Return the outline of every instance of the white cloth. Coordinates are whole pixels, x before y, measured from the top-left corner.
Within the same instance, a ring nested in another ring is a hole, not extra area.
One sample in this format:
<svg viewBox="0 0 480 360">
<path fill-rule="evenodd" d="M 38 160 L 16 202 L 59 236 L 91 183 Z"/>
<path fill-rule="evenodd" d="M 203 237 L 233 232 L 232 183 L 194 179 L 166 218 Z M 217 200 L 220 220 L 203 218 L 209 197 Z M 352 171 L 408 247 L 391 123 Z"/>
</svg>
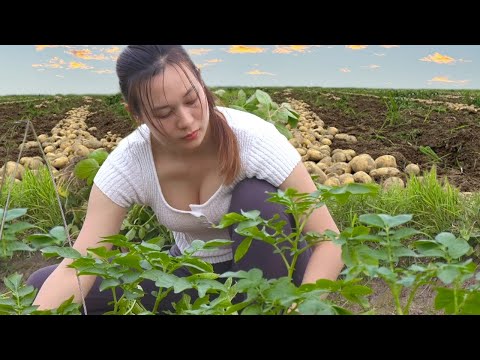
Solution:
<svg viewBox="0 0 480 360">
<path fill-rule="evenodd" d="M 231 200 L 231 193 L 235 185 L 241 180 L 254 177 L 267 181 L 277 187 L 288 177 L 301 159 L 300 155 L 282 134 L 270 123 L 251 113 L 224 107 L 216 108 L 224 114 L 238 141 L 242 170 L 233 183 L 227 186 L 223 185 L 203 204 L 190 204 L 191 212 L 172 208 L 164 199 L 155 168 L 151 149 L 149 129 L 143 124 L 122 140 L 102 165 L 94 179 L 95 185 L 108 197 L 119 206 L 127 208 L 136 203 L 150 206 L 156 214 L 158 221 L 172 231 L 177 245 L 182 253 L 194 239 L 206 241 L 216 239 L 230 239 L 227 229 L 211 229 L 210 223 L 218 224 L 224 214 L 228 212 Z M 233 258 L 231 247 L 223 247 L 214 251 L 198 251 L 195 255 L 210 263 L 224 262 Z"/>
</svg>

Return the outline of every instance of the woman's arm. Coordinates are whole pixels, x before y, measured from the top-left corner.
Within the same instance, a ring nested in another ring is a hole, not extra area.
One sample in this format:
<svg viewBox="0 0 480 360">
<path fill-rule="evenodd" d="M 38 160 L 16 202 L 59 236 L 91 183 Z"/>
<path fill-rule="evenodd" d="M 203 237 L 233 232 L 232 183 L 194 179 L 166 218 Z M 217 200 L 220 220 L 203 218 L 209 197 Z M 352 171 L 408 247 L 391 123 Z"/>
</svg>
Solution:
<svg viewBox="0 0 480 360">
<path fill-rule="evenodd" d="M 344 265 L 341 259 L 341 247 L 329 241 L 323 241 L 314 248 L 313 252 L 304 274 L 303 283 L 313 283 L 320 278 L 334 280 L 338 277 Z M 301 193 L 311 193 L 317 190 L 317 189 L 310 175 L 302 162 L 300 162 L 284 182 L 278 187 L 282 190 L 289 188 L 295 189 Z M 303 231 L 305 233 L 311 231 L 322 233 L 327 229 L 340 233 L 326 206 L 324 206 L 313 211 L 306 224 Z"/>
<path fill-rule="evenodd" d="M 96 185 L 93 185 L 89 199 L 86 217 L 83 226 L 75 243 L 73 248 L 85 255 L 88 248 L 97 246 L 102 237 L 111 235 L 118 234 L 123 220 L 126 214 L 127 209 L 119 206 L 112 201 L 100 191 Z M 73 260 L 65 258 L 47 279 L 41 288 L 34 302 L 34 305 L 39 305 L 39 309 L 47 309 L 56 308 L 65 300 L 74 295 L 74 301 L 78 303 L 82 302 L 75 270 L 67 267 Z M 80 276 L 83 296 L 86 297 L 92 286 L 96 277 L 92 275 Z M 101 244 L 111 250 L 112 245 L 108 243 Z"/>
</svg>

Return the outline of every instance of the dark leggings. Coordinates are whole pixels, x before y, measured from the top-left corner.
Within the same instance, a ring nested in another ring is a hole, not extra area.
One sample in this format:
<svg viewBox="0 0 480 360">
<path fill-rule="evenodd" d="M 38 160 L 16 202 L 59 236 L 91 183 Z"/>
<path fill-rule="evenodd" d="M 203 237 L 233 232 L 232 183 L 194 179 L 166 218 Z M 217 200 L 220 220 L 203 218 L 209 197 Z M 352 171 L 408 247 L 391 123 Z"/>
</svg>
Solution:
<svg viewBox="0 0 480 360">
<path fill-rule="evenodd" d="M 285 234 L 290 234 L 294 224 L 292 214 L 285 214 L 285 209 L 282 205 L 265 201 L 270 197 L 265 192 L 276 192 L 277 188 L 265 181 L 254 178 L 247 178 L 237 184 L 233 191 L 229 212 L 241 213 L 241 211 L 259 210 L 261 218 L 270 219 L 275 214 L 279 214 L 281 220 L 285 220 L 287 223 L 284 229 Z M 254 268 L 261 269 L 265 278 L 270 279 L 287 276 L 287 269 L 281 257 L 273 252 L 274 248 L 270 245 L 258 240 L 254 240 L 245 256 L 237 263 L 230 261 L 214 264 L 214 271 L 219 274 L 229 271 L 247 270 Z M 85 300 L 88 314 L 102 314 L 112 309 L 108 303 L 113 300 L 112 291 L 108 290 L 100 292 L 99 286 L 103 279 L 98 277 Z M 58 265 L 53 265 L 38 270 L 28 277 L 27 284 L 32 285 L 36 288 L 40 288 L 47 278 Z M 299 256 L 293 278 L 294 283 L 299 287 L 312 251 L 308 249 Z M 142 299 L 142 304 L 149 310 L 153 309 L 155 298 L 151 292 L 157 289 L 153 281 L 144 280 L 141 285 L 146 294 Z M 167 310 L 173 311 L 172 303 L 178 302 L 184 293 L 174 294 L 172 290 L 167 297 L 160 303 L 159 310 L 160 314 Z M 230 226 L 229 231 L 230 237 L 233 242 L 233 253 L 244 238 L 234 231 L 234 226 Z M 180 268 L 174 274 L 181 277 L 192 275 L 187 268 Z M 184 292 L 192 297 L 192 303 L 197 297 L 196 290 L 191 289 Z M 176 256 L 180 254 L 175 244 L 170 251 L 171 256 Z M 122 293 L 121 289 L 117 289 L 117 299 Z M 301 243 L 301 247 L 306 245 Z"/>
</svg>

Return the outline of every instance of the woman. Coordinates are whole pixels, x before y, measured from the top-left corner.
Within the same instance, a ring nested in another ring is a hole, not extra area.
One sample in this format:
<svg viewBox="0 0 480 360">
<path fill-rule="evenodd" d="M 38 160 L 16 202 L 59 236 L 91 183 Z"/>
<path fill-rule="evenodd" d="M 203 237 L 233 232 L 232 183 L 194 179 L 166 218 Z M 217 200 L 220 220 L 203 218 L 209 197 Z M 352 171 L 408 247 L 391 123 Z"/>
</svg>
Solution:
<svg viewBox="0 0 480 360">
<path fill-rule="evenodd" d="M 109 156 L 96 175 L 88 203 L 88 209 L 83 227 L 73 247 L 84 255 L 88 248 L 97 246 L 102 237 L 117 234 L 130 205 L 137 203 L 151 206 L 161 223 L 174 232 L 175 244 L 170 251 L 173 256 L 180 255 L 192 240 L 232 239 L 233 245 L 213 252 L 197 252 L 195 255 L 213 264 L 215 271 L 219 273 L 257 268 L 262 270 L 266 278 L 286 277 L 286 268 L 279 255 L 273 253 L 273 247 L 259 241 L 254 241 L 246 256 L 237 263 L 233 262 L 233 253 L 243 238 L 235 232 L 232 225 L 229 229 L 212 229 L 209 223 L 218 223 L 224 214 L 258 209 L 265 220 L 278 213 L 287 223 L 286 234 L 294 227 L 293 219 L 281 205 L 267 202 L 267 192 L 292 188 L 305 193 L 314 192 L 316 188 L 298 153 L 273 125 L 250 113 L 215 106 L 213 94 L 205 85 L 198 70 L 182 46 L 158 45 L 129 45 L 119 56 L 116 67 L 120 88 L 128 110 L 139 126 L 134 132 L 125 138 Z M 64 259 L 60 264 L 39 270 L 29 278 L 28 283 L 41 288 L 34 303 L 41 309 L 55 308 L 74 294 L 76 302 L 81 302 L 82 297 L 74 270 L 66 267 L 72 260 Z M 299 259 L 294 276 L 294 283 L 315 282 L 318 278 L 336 279 L 342 268 L 341 249 L 330 242 L 323 242 L 312 251 L 305 251 Z M 99 292 L 100 280 L 92 276 L 80 276 L 80 283 L 89 314 L 101 314 L 109 310 L 110 291 Z M 328 229 L 339 232 L 326 206 L 314 211 L 304 230 L 322 232 Z M 141 284 L 146 294 L 142 301 L 147 308 L 153 308 L 155 298 L 149 293 L 155 289 L 153 282 L 146 280 Z M 163 300 L 164 307 L 179 299 L 179 294 L 170 294 L 171 298 Z M 175 275 L 189 276 L 188 269 L 179 269 Z"/>
</svg>

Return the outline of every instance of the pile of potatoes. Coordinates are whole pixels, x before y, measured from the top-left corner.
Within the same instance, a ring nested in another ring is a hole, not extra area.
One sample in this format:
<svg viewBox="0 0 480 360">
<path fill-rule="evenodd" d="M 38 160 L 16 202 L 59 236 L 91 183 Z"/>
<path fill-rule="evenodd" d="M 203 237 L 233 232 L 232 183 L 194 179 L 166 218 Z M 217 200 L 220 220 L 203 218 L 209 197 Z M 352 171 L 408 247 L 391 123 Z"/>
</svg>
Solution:
<svg viewBox="0 0 480 360">
<path fill-rule="evenodd" d="M 404 180 L 408 174 L 419 175 L 421 170 L 417 164 L 408 164 L 403 172 L 398 168 L 395 157 L 391 155 L 383 155 L 374 159 L 368 154 L 358 154 L 352 149 L 343 149 L 337 148 L 332 151 L 332 144 L 337 140 L 342 140 L 348 144 L 355 144 L 357 140 L 355 136 L 340 132 L 336 127 L 326 127 L 323 121 L 314 112 L 310 111 L 308 105 L 300 101 L 291 98 L 287 100 L 300 115 L 299 123 L 296 129 L 291 129 L 293 137 L 289 141 L 300 154 L 305 165 L 310 174 L 316 176 L 316 181 L 322 184 L 330 186 L 338 186 L 350 183 L 364 183 L 379 182 L 385 188 L 395 185 L 404 187 Z"/>
<path fill-rule="evenodd" d="M 45 154 L 46 158 L 54 169 L 53 171 L 54 175 L 58 175 L 60 170 L 80 159 L 85 157 L 91 152 L 97 149 L 104 149 L 110 152 L 115 148 L 122 138 L 119 136 L 110 132 L 103 138 L 99 140 L 89 133 L 97 130 L 95 127 L 87 128 L 86 120 L 88 116 L 92 115 L 87 104 L 78 108 L 69 111 L 66 118 L 60 121 L 51 131 L 51 135 L 41 134 L 37 138 L 41 145 Z M 39 156 L 33 157 L 22 157 L 15 176 L 15 180 L 21 180 L 26 168 L 36 171 L 42 166 L 44 166 L 44 160 Z M 6 176 L 13 176 L 15 168 L 16 162 L 10 161 L 0 168 L 0 180 L 3 173 L 4 167 L 6 167 Z M 29 141 L 24 144 L 25 149 L 38 148 L 38 141 Z M 22 145 L 18 145 L 20 150 Z"/>
</svg>

